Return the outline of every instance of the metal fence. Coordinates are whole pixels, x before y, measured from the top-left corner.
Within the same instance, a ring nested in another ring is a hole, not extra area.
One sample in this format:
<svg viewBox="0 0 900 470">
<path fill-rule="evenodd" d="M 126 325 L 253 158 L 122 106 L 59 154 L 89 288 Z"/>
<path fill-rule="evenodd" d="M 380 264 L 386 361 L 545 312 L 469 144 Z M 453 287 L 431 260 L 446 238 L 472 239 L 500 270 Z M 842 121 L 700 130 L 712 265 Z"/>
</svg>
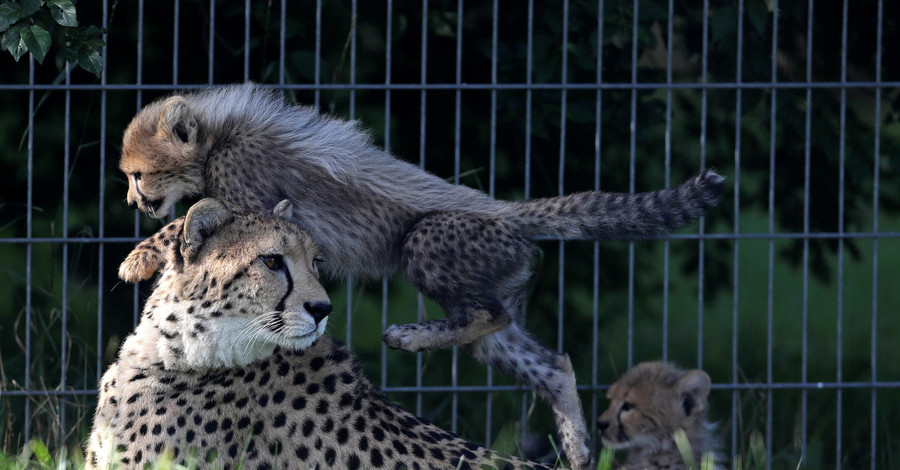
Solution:
<svg viewBox="0 0 900 470">
<path fill-rule="evenodd" d="M 285 91 L 285 96 L 364 123 L 383 146 L 433 172 L 504 198 L 529 198 L 589 189 L 633 191 L 671 185 L 703 167 L 714 166 L 729 179 L 726 200 L 695 228 L 663 240 L 637 243 L 543 242 L 527 324 L 543 342 L 572 355 L 589 423 L 603 410 L 605 387 L 634 362 L 659 358 L 706 369 L 714 379 L 710 416 L 719 422 L 724 454 L 734 463 L 748 461 L 755 449 L 765 448 L 765 468 L 834 466 L 884 468 L 898 465 L 900 369 L 894 362 L 899 300 L 892 286 L 898 259 L 897 167 L 900 145 L 894 117 L 900 77 L 889 59 L 897 32 L 898 9 L 883 2 L 701 2 L 687 6 L 672 1 L 596 2 L 438 2 L 360 4 L 356 2 L 113 2 L 100 5 L 79 5 L 80 20 L 108 28 L 100 78 L 68 67 L 59 76 L 52 65 L 3 58 L 0 123 L 6 178 L 0 245 L 5 285 L 2 407 L 6 414 L 5 447 L 37 436 L 59 445 L 78 442 L 89 423 L 96 383 L 122 337 L 137 321 L 146 286 L 124 287 L 115 280 L 115 268 L 132 245 L 159 227 L 124 207 L 125 182 L 116 169 L 121 132 L 130 116 L 153 98 L 178 90 L 251 80 Z M 350 282 L 331 286 L 337 309 L 330 332 L 356 349 L 369 373 L 395 400 L 453 430 L 491 445 L 500 433 L 553 432 L 547 409 L 519 385 L 476 364 L 455 350 L 412 355 L 385 349 L 378 330 L 439 312 L 398 279 L 372 283 Z"/>
</svg>

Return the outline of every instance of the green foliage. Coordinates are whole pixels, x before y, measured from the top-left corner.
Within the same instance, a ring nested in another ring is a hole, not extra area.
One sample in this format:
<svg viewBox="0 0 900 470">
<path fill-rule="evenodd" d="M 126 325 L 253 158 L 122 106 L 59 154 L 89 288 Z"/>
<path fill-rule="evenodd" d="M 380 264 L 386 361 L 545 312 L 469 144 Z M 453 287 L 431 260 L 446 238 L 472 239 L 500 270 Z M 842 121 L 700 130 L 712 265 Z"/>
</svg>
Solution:
<svg viewBox="0 0 900 470">
<path fill-rule="evenodd" d="M 17 61 L 25 54 L 30 52 L 39 63 L 43 63 L 52 46 L 58 49 L 55 62 L 60 71 L 67 63 L 75 64 L 97 76 L 101 74 L 102 62 L 99 54 L 105 43 L 102 38 L 103 31 L 95 26 L 79 27 L 74 0 L 8 0 L 0 4 L 0 49 L 7 51 Z"/>
</svg>

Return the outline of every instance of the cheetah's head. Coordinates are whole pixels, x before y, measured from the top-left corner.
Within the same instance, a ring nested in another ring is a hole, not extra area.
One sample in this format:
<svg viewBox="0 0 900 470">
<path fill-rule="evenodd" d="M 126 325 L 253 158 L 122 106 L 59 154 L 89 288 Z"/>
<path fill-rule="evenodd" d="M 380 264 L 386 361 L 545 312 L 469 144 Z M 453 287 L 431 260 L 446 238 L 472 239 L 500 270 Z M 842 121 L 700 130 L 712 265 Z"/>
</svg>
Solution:
<svg viewBox="0 0 900 470">
<path fill-rule="evenodd" d="M 616 449 L 631 448 L 638 451 L 652 452 L 672 443 L 675 432 L 681 429 L 690 434 L 706 432 L 705 410 L 711 383 L 709 376 L 702 370 L 683 371 L 671 365 L 660 362 L 644 362 L 633 367 L 611 386 L 607 394 L 611 404 L 597 420 L 600 437 L 605 446 Z"/>
<path fill-rule="evenodd" d="M 131 208 L 140 210 L 155 218 L 162 218 L 167 216 L 172 206 L 181 198 L 199 195 L 203 188 L 203 172 L 206 149 L 204 143 L 202 127 L 185 98 L 181 96 L 174 96 L 152 103 L 141 110 L 129 124 L 124 134 L 120 168 L 125 173 L 129 186 L 126 200 Z"/>
<path fill-rule="evenodd" d="M 131 283 L 147 279 L 160 270 L 159 281 L 147 301 L 135 338 L 155 344 L 140 346 L 145 349 L 155 346 L 155 353 L 168 369 L 200 369 L 246 365 L 271 354 L 277 346 L 298 350 L 307 348 L 323 333 L 332 307 L 326 292 L 318 280 L 318 266 L 321 261 L 317 247 L 305 232 L 286 220 L 291 215 L 292 205 L 288 200 L 278 203 L 273 216 L 235 215 L 218 200 L 206 198 L 192 206 L 185 217 L 176 220 L 137 246 L 120 266 L 119 277 Z"/>
</svg>

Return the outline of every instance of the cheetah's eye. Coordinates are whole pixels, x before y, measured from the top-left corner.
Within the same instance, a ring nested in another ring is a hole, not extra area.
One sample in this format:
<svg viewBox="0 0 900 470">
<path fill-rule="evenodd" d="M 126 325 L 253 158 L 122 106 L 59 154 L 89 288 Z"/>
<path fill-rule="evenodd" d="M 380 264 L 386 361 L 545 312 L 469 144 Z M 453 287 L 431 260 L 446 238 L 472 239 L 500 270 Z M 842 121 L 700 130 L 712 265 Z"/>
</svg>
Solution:
<svg viewBox="0 0 900 470">
<path fill-rule="evenodd" d="M 262 255 L 258 258 L 260 258 L 267 268 L 271 270 L 276 271 L 280 270 L 284 268 L 284 261 L 282 255 Z"/>
<path fill-rule="evenodd" d="M 627 402 L 623 402 L 621 409 L 623 411 L 629 411 L 635 408 L 636 407 L 635 404 L 625 401 Z"/>
</svg>

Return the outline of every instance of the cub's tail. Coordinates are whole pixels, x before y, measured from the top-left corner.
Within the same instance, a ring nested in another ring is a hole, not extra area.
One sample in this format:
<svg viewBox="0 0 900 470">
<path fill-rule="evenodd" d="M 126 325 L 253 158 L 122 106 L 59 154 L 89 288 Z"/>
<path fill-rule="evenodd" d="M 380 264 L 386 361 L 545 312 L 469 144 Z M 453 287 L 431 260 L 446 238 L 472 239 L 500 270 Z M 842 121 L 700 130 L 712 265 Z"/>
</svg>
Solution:
<svg viewBox="0 0 900 470">
<path fill-rule="evenodd" d="M 524 235 L 533 238 L 544 236 L 553 236 L 564 239 L 600 240 L 605 239 L 634 240 L 663 234 L 682 228 L 717 204 L 721 199 L 725 178 L 710 170 L 706 171 L 674 188 L 642 193 L 611 193 L 598 191 L 577 193 L 559 197 L 538 199 L 516 203 L 512 209 Z"/>
</svg>

